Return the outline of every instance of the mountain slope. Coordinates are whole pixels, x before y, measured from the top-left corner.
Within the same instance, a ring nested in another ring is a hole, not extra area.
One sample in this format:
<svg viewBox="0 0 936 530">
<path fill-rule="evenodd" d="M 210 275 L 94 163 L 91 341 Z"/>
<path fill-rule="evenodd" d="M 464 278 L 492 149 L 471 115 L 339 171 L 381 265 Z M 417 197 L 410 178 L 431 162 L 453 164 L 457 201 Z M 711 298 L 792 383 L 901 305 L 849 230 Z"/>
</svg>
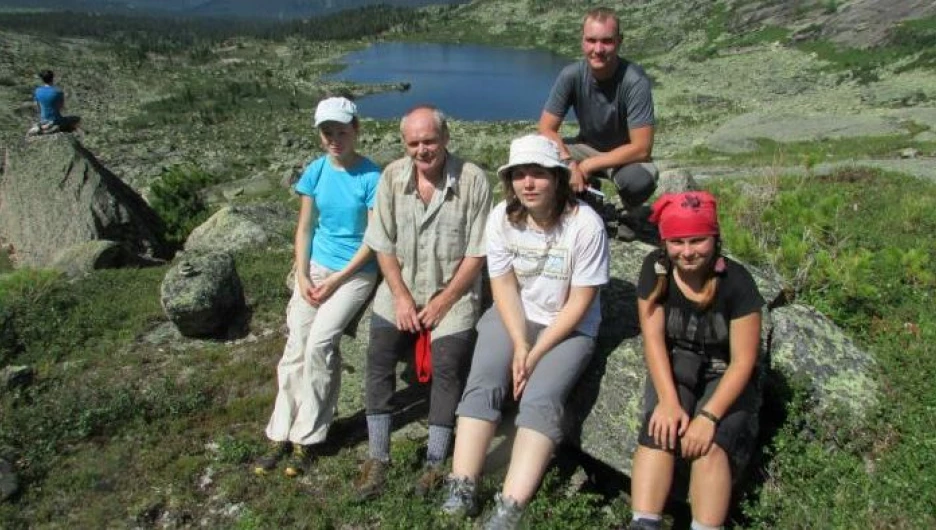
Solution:
<svg viewBox="0 0 936 530">
<path fill-rule="evenodd" d="M 382 4 L 400 7 L 419 7 L 436 4 L 451 4 L 462 3 L 466 0 L 271 0 L 260 2 L 253 0 L 1 0 L 0 10 L 5 7 L 39 9 L 114 12 L 118 13 L 137 12 L 148 12 L 156 14 L 190 15 L 220 17 L 244 17 L 293 18 L 319 16 L 343 10 Z"/>
</svg>

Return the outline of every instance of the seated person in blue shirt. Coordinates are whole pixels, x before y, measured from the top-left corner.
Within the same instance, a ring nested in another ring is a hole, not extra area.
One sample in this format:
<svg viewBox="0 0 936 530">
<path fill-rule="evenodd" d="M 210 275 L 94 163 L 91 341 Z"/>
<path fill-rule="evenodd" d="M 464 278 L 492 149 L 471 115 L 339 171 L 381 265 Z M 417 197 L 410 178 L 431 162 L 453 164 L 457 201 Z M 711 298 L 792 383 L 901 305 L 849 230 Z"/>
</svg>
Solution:
<svg viewBox="0 0 936 530">
<path fill-rule="evenodd" d="M 63 116 L 62 112 L 64 108 L 64 92 L 54 85 L 54 73 L 50 70 L 44 70 L 38 74 L 44 84 L 35 90 L 34 97 L 39 114 L 38 125 L 31 130 L 29 134 L 40 134 L 56 132 L 67 132 L 76 129 L 80 121 L 80 117 L 74 116 Z"/>
</svg>

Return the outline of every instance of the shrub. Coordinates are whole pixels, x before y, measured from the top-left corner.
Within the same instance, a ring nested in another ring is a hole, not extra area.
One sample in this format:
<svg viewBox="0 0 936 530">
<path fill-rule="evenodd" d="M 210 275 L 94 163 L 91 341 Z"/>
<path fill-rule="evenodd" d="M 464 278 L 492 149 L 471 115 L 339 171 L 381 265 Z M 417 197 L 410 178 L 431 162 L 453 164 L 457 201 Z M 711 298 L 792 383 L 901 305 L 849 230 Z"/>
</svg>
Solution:
<svg viewBox="0 0 936 530">
<path fill-rule="evenodd" d="M 150 192 L 150 204 L 166 224 L 166 240 L 171 245 L 181 247 L 191 231 L 209 217 L 210 211 L 198 192 L 218 180 L 212 175 L 197 167 L 184 165 L 178 165 L 163 169 L 159 179 L 152 186 Z"/>
</svg>

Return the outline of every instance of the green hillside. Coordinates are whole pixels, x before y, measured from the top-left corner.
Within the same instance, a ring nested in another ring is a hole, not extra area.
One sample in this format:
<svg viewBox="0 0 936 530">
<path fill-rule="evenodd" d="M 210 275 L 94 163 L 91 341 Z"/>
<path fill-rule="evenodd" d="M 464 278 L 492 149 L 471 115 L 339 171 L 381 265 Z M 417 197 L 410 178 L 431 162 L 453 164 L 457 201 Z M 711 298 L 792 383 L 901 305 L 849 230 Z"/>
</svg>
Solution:
<svg viewBox="0 0 936 530">
<path fill-rule="evenodd" d="M 907 0 L 869 1 L 643 0 L 613 3 L 623 19 L 624 55 L 643 64 L 653 79 L 658 124 L 654 155 L 666 167 L 691 168 L 722 200 L 726 245 L 749 263 L 782 272 L 797 299 L 820 309 L 876 357 L 882 404 L 860 424 L 847 423 L 832 412 L 819 415 L 796 382 L 768 408 L 763 450 L 731 513 L 732 526 L 747 528 L 928 528 L 936 526 L 936 394 L 930 390 L 936 374 L 936 276 L 936 137 L 927 117 L 936 105 L 936 7 Z M 445 528 L 430 502 L 416 501 L 409 492 L 423 442 L 418 427 L 398 434 L 388 494 L 372 504 L 355 504 L 349 486 L 366 443 L 361 433 L 360 343 L 349 342 L 338 433 L 312 474 L 297 481 L 252 475 L 247 464 L 265 448 L 261 431 L 274 399 L 274 370 L 284 343 L 285 278 L 293 256 L 288 249 L 241 252 L 235 256 L 252 314 L 248 336 L 228 342 L 174 339 L 157 294 L 167 267 L 99 271 L 73 282 L 50 271 L 12 271 L 0 239 L 0 367 L 30 366 L 36 379 L 28 387 L 0 388 L 0 459 L 10 463 L 20 481 L 20 492 L 0 504 L 0 528 Z M 395 88 L 326 81 L 346 53 L 380 40 L 439 41 L 549 49 L 574 59 L 578 55 L 581 14 L 598 1 L 476 0 L 464 5 L 429 6 L 416 11 L 375 6 L 308 21 L 265 23 L 0 11 L 0 153 L 17 151 L 35 114 L 30 99 L 37 70 L 51 66 L 68 95 L 67 108 L 84 119 L 82 142 L 111 170 L 143 195 L 214 191 L 180 209 L 160 211 L 182 238 L 193 223 L 229 203 L 298 203 L 280 183 L 321 153 L 309 121 L 316 103 L 327 94 L 365 95 Z M 626 480 L 563 450 L 536 499 L 529 524 L 534 528 L 615 528 L 629 519 Z M 771 117 L 900 116 L 900 132 L 790 141 L 753 137 L 753 149 L 730 153 L 715 149 L 733 120 L 756 114 Z M 534 130 L 532 122 L 452 122 L 452 150 L 492 171 L 505 160 L 509 138 Z M 364 119 L 360 149 L 382 165 L 401 155 L 397 122 Z M 265 183 L 264 192 L 224 195 L 217 186 L 248 188 L 244 181 Z M 676 503 L 667 513 L 667 524 L 685 525 L 687 506 Z M 488 498 L 500 477 L 488 477 L 482 489 Z M 901 157 L 910 148 L 917 159 Z"/>
</svg>

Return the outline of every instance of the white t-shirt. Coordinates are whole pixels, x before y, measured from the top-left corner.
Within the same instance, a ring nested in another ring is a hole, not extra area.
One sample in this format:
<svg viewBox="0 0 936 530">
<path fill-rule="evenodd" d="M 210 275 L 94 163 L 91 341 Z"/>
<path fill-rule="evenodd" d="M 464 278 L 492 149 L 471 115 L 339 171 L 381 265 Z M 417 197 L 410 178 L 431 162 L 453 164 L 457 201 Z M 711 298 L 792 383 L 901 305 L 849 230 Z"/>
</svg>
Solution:
<svg viewBox="0 0 936 530">
<path fill-rule="evenodd" d="M 564 215 L 558 225 L 545 232 L 523 226 L 516 227 L 506 218 L 506 202 L 501 202 L 490 213 L 486 228 L 488 270 L 492 278 L 513 272 L 518 280 L 521 301 L 527 319 L 546 326 L 553 322 L 566 302 L 571 286 L 600 286 L 608 283 L 610 254 L 604 223 L 596 212 L 580 200 L 573 214 Z M 594 300 L 576 329 L 586 335 L 597 336 L 600 319 L 600 293 Z"/>
</svg>

